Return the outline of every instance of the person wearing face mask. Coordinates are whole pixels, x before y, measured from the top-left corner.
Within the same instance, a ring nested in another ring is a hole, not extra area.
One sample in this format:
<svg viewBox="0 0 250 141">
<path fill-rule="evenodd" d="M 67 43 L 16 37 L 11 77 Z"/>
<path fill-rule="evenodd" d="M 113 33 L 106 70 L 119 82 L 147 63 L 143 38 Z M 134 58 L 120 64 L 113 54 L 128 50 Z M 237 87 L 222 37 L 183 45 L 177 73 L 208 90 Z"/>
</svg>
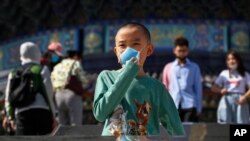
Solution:
<svg viewBox="0 0 250 141">
<path fill-rule="evenodd" d="M 169 135 L 176 136 L 183 136 L 185 132 L 174 103 L 171 97 L 161 82 L 151 77 L 146 74 L 143 67 L 146 60 L 153 52 L 153 45 L 151 41 L 150 33 L 146 27 L 139 23 L 128 23 L 121 26 L 116 34 L 114 51 L 117 57 L 118 61 L 122 66 L 119 70 L 103 70 L 98 76 L 96 83 L 94 100 L 93 105 L 93 112 L 96 119 L 101 122 L 105 122 L 102 134 L 104 136 L 115 136 L 117 137 L 125 135 L 139 136 L 152 135 L 160 135 L 159 124 L 161 122 L 163 126 L 168 132 Z"/>
<path fill-rule="evenodd" d="M 174 55 L 175 54 L 176 58 L 174 61 L 167 64 L 166 65 L 163 70 L 163 76 L 162 81 L 166 88 L 169 92 L 173 99 L 177 108 L 178 108 L 180 117 L 183 122 L 197 122 L 202 110 L 202 90 L 201 75 L 199 66 L 195 63 L 191 61 L 187 58 L 189 53 L 188 41 L 185 37 L 180 37 L 175 40 L 175 46 L 173 50 Z"/>
<path fill-rule="evenodd" d="M 50 44 L 49 43 L 48 49 L 49 50 L 45 52 L 42 56 L 40 60 L 40 63 L 43 65 L 48 67 L 51 73 L 52 69 L 53 71 L 54 66 L 60 62 L 61 62 L 64 57 L 63 56 L 63 50 L 62 45 L 58 42 L 54 42 Z"/>
<path fill-rule="evenodd" d="M 250 88 L 249 90 L 250 82 L 250 76 L 248 72 L 246 72 L 245 68 L 241 59 L 239 55 L 236 51 L 231 51 L 227 53 L 226 59 L 227 69 L 222 71 L 217 78 L 214 83 L 214 84 L 211 89 L 213 92 L 218 93 L 222 95 L 221 100 L 220 100 L 217 112 L 217 122 L 220 123 L 237 123 L 244 124 L 249 123 L 249 106 L 247 102 L 247 100 L 250 96 Z"/>
</svg>

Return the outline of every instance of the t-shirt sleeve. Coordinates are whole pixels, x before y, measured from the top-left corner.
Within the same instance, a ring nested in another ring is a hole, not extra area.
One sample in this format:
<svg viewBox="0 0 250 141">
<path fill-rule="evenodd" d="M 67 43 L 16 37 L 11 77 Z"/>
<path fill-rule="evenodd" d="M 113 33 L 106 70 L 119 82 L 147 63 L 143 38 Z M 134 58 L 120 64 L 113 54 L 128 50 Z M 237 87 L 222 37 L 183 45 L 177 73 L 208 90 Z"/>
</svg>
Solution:
<svg viewBox="0 0 250 141">
<path fill-rule="evenodd" d="M 214 83 L 217 85 L 221 86 L 219 87 L 223 87 L 223 86 L 225 79 L 225 75 L 224 77 L 225 72 L 223 70 L 223 73 L 222 71 L 216 79 Z"/>
</svg>

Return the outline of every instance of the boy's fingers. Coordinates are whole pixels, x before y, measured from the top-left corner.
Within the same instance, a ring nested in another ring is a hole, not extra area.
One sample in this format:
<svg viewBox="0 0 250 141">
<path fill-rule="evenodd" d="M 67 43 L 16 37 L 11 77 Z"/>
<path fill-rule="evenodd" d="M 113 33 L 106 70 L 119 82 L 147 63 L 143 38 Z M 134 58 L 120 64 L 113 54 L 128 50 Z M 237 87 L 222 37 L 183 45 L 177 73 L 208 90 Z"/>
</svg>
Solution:
<svg viewBox="0 0 250 141">
<path fill-rule="evenodd" d="M 138 59 L 134 57 L 133 56 L 130 60 L 135 63 L 139 62 L 138 61 Z"/>
</svg>

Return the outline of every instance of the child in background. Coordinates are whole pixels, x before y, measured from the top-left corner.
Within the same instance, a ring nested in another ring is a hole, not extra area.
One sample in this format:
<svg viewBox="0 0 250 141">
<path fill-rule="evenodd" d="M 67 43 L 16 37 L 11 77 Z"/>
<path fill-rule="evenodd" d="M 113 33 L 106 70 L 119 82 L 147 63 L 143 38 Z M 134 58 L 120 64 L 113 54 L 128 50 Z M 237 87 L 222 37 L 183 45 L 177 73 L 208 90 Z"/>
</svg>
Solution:
<svg viewBox="0 0 250 141">
<path fill-rule="evenodd" d="M 246 72 L 245 68 L 239 54 L 233 51 L 231 51 L 227 53 L 226 61 L 228 69 L 222 71 L 215 81 L 215 83 L 212 88 L 213 93 L 214 92 L 219 93 L 223 96 L 222 97 L 220 101 L 217 113 L 217 122 L 220 123 L 238 123 L 245 124 L 249 123 L 249 106 L 247 102 L 248 97 L 250 97 L 250 89 L 246 90 L 246 88 L 249 88 L 250 84 L 250 76 L 248 72 Z"/>
<path fill-rule="evenodd" d="M 122 26 L 117 33 L 115 39 L 115 45 L 114 51 L 118 59 L 118 62 L 122 64 L 122 68 L 119 70 L 113 70 L 111 71 L 105 70 L 100 73 L 97 79 L 96 90 L 95 88 L 94 107 L 93 111 L 96 119 L 101 122 L 105 121 L 105 123 L 102 135 L 106 136 L 115 135 L 120 132 L 126 135 L 159 135 L 159 125 L 160 121 L 167 130 L 170 135 L 184 135 L 184 129 L 179 117 L 179 114 L 171 97 L 161 82 L 146 75 L 143 68 L 144 63 L 147 57 L 153 53 L 153 46 L 151 43 L 151 39 L 149 31 L 145 26 L 138 23 L 130 23 Z M 119 122 L 126 125 L 120 125 L 120 126 L 112 124 L 113 117 L 119 117 L 124 118 L 119 121 L 124 121 L 125 116 L 125 122 Z M 132 50 L 133 53 L 137 52 L 132 58 L 128 59 L 126 52 L 128 52 Z M 120 116 L 114 116 L 114 114 L 120 114 Z M 118 113 L 116 112 L 118 108 L 120 109 Z M 118 127 L 118 130 L 113 128 Z M 124 129 L 125 126 L 128 129 Z"/>
</svg>

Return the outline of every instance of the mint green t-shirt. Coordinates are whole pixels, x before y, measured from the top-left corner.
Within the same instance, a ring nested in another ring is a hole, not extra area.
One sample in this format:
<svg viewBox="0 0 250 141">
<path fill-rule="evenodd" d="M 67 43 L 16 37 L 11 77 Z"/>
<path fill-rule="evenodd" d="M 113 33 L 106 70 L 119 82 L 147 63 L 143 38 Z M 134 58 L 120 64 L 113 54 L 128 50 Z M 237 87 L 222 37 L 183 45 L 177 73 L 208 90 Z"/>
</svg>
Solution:
<svg viewBox="0 0 250 141">
<path fill-rule="evenodd" d="M 96 85 L 93 109 L 94 115 L 97 120 L 105 123 L 102 135 L 107 136 L 111 135 L 111 128 L 116 127 L 122 126 L 121 128 L 124 134 L 131 135 L 159 135 L 159 125 L 160 121 L 167 130 L 169 135 L 183 135 L 185 134 L 182 123 L 181 123 L 178 112 L 172 99 L 170 95 L 166 90 L 163 84 L 159 81 L 148 76 L 137 76 L 139 68 L 136 64 L 132 62 L 128 62 L 121 70 L 113 71 L 108 71 L 104 70 L 99 74 Z"/>
</svg>

